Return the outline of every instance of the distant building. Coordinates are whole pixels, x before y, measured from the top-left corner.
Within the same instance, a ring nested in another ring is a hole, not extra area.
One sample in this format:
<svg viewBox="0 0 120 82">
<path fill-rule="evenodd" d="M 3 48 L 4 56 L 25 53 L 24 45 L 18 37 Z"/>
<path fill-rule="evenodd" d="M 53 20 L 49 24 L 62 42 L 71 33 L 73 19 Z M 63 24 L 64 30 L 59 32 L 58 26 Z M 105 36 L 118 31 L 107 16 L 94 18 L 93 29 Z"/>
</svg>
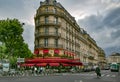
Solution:
<svg viewBox="0 0 120 82">
<path fill-rule="evenodd" d="M 120 63 L 120 53 L 112 53 L 111 55 L 107 57 L 107 63 L 114 63 L 112 62 Z"/>
<path fill-rule="evenodd" d="M 105 53 L 103 49 L 101 47 L 99 52 L 98 59 L 99 65 L 102 69 L 103 68 L 105 67 L 107 63 Z"/>
</svg>

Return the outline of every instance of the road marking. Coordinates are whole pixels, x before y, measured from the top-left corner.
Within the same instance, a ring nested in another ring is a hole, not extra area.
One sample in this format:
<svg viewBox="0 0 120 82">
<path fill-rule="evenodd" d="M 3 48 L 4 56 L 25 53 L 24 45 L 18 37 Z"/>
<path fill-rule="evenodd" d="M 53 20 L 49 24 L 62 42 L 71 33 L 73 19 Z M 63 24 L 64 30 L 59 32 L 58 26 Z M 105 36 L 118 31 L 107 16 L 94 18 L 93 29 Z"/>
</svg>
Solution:
<svg viewBox="0 0 120 82">
<path fill-rule="evenodd" d="M 80 82 L 83 82 L 81 79 Z"/>
<path fill-rule="evenodd" d="M 95 74 L 90 74 L 92 76 Z"/>
<path fill-rule="evenodd" d="M 96 73 L 83 73 L 85 74 L 81 73 L 79 74 L 74 74 L 72 75 L 76 75 L 89 76 L 96 76 Z M 103 74 L 105 73 L 101 74 L 101 77 L 113 77 L 113 78 L 117 76 L 113 74 Z M 77 82 L 78 82 L 78 81 L 77 80 Z"/>
<path fill-rule="evenodd" d="M 84 82 L 81 80 L 76 80 L 73 82 Z"/>
<path fill-rule="evenodd" d="M 111 77 L 116 77 L 116 75 L 112 75 Z"/>
<path fill-rule="evenodd" d="M 100 75 L 103 77 L 105 74 Z"/>
<path fill-rule="evenodd" d="M 106 75 L 106 77 L 109 77 L 111 75 Z"/>
</svg>

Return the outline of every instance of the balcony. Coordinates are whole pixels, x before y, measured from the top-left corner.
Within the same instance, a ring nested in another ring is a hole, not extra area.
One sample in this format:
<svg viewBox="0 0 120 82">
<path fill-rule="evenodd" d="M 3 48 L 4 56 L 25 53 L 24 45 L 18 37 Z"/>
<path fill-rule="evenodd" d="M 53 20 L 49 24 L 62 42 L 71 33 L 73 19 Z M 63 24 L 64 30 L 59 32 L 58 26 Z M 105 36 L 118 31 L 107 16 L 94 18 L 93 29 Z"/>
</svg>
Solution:
<svg viewBox="0 0 120 82">
<path fill-rule="evenodd" d="M 37 25 L 36 23 L 36 27 L 43 26 L 56 26 L 60 27 L 61 25 L 61 23 L 60 22 L 50 21 L 40 21 Z"/>
<path fill-rule="evenodd" d="M 63 45 L 61 44 L 55 45 L 57 44 L 49 44 L 47 45 L 41 44 L 37 45 L 36 44 L 35 48 L 63 48 Z"/>
<path fill-rule="evenodd" d="M 63 13 L 58 11 L 50 10 L 47 11 L 43 10 L 41 11 L 39 12 L 41 13 L 37 13 L 37 16 L 36 14 L 35 18 L 40 16 L 47 15 L 54 15 L 59 16 L 63 15 Z"/>
<path fill-rule="evenodd" d="M 88 59 L 93 60 L 94 60 L 94 57 L 93 56 L 89 56 Z"/>
<path fill-rule="evenodd" d="M 58 38 L 62 35 L 60 33 L 52 32 L 47 33 L 43 32 L 39 32 L 34 35 L 37 37 L 56 37 Z"/>
<path fill-rule="evenodd" d="M 50 10 L 46 11 L 44 10 L 40 10 L 42 11 L 38 11 L 41 13 L 37 13 L 34 17 L 36 19 L 40 17 L 41 16 L 46 16 L 53 15 L 59 17 L 61 17 L 65 19 L 71 23 L 73 23 L 72 20 L 74 20 L 73 17 L 69 16 L 66 14 L 62 12 L 58 11 L 55 12 L 54 10 Z"/>
</svg>

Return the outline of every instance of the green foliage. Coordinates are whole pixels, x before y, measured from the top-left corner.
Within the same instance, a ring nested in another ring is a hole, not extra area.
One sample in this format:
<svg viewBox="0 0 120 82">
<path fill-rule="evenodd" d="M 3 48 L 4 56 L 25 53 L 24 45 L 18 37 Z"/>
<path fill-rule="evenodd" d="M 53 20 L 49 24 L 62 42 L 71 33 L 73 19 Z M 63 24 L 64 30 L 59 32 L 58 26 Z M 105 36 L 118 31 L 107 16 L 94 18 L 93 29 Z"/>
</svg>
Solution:
<svg viewBox="0 0 120 82">
<path fill-rule="evenodd" d="M 62 55 L 61 58 L 68 58 L 68 56 L 66 55 Z"/>
<path fill-rule="evenodd" d="M 47 54 L 49 53 L 42 55 L 45 57 L 51 57 L 51 54 Z"/>
<path fill-rule="evenodd" d="M 37 57 L 42 57 L 43 55 L 42 54 L 38 54 Z"/>
<path fill-rule="evenodd" d="M 60 57 L 59 54 L 54 54 L 54 57 Z"/>
<path fill-rule="evenodd" d="M 17 57 L 13 56 L 15 57 L 12 56 L 10 57 L 9 58 L 10 63 L 11 67 L 11 68 L 15 68 L 17 65 Z"/>
<path fill-rule="evenodd" d="M 3 44 L 1 44 L 0 47 L 0 59 L 7 58 L 8 58 L 8 56 L 6 52 L 6 46 Z"/>
<path fill-rule="evenodd" d="M 23 42 L 25 41 L 24 40 L 22 36 L 23 30 L 22 26 L 24 26 L 16 19 L 8 19 L 6 20 L 0 20 L 0 42 L 4 43 L 6 47 L 6 51 L 5 49 L 6 54 L 7 54 L 11 56 L 18 57 L 22 57 L 26 58 L 27 57 L 31 57 L 32 55 L 31 51 L 29 49 L 27 44 Z"/>
</svg>

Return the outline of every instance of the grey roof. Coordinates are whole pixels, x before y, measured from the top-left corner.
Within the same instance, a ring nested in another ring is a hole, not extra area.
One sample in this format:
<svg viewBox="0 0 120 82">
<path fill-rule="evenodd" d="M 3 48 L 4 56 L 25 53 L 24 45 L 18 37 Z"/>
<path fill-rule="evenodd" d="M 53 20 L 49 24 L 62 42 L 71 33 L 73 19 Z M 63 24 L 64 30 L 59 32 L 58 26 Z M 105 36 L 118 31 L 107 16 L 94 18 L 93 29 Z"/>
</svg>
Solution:
<svg viewBox="0 0 120 82">
<path fill-rule="evenodd" d="M 110 56 L 120 56 L 120 53 L 114 53 Z"/>
</svg>

